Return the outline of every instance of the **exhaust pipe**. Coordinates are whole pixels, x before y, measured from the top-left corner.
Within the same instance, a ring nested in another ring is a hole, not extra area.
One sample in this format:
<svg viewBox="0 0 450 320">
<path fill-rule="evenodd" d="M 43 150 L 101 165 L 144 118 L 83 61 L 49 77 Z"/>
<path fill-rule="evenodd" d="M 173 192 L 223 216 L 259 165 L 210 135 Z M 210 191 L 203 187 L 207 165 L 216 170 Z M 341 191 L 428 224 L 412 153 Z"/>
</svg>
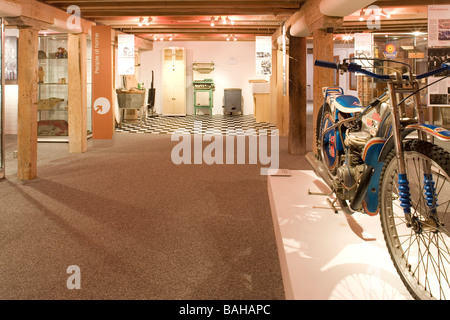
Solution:
<svg viewBox="0 0 450 320">
<path fill-rule="evenodd" d="M 327 171 L 323 162 L 317 159 L 314 153 L 312 152 L 308 152 L 305 157 L 310 166 L 317 176 L 318 176 L 323 179 L 328 186 L 332 189 L 333 189 L 333 181 L 329 175 Z"/>
</svg>

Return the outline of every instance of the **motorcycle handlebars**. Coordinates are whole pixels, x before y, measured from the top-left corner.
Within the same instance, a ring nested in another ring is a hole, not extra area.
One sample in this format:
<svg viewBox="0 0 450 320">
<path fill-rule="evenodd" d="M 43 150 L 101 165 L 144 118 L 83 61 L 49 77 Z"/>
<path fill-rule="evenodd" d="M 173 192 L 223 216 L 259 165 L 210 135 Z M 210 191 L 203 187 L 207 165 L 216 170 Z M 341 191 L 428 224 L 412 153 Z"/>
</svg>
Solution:
<svg viewBox="0 0 450 320">
<path fill-rule="evenodd" d="M 316 60 L 314 64 L 316 66 L 338 70 L 341 70 L 349 72 L 358 72 L 377 79 L 384 80 L 389 80 L 391 76 L 387 75 L 383 75 L 377 74 L 367 70 L 363 69 L 361 65 L 353 62 L 340 64 L 338 63 L 319 60 Z M 445 62 L 447 63 L 443 63 L 441 67 L 435 70 L 425 73 L 416 76 L 416 79 L 421 79 L 425 78 L 441 73 L 445 71 L 450 70 L 450 62 Z M 409 79 L 409 75 L 402 75 L 402 78 L 406 80 Z"/>
</svg>

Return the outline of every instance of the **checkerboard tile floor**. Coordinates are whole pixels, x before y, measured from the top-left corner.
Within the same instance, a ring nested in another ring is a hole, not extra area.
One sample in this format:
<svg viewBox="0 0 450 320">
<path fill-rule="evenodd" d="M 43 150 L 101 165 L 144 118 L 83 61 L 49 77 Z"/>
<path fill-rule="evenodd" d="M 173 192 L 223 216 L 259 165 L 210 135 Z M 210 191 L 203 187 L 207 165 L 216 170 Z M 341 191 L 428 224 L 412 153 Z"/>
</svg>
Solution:
<svg viewBox="0 0 450 320">
<path fill-rule="evenodd" d="M 238 115 L 234 116 L 220 115 L 190 115 L 186 116 L 167 116 L 149 117 L 141 124 L 138 122 L 126 122 L 122 123 L 121 127 L 116 128 L 115 132 L 132 133 L 165 134 L 210 134 L 219 135 L 258 135 L 265 132 L 268 135 L 272 135 L 277 134 L 275 125 L 268 123 L 257 123 L 253 115 Z"/>
</svg>

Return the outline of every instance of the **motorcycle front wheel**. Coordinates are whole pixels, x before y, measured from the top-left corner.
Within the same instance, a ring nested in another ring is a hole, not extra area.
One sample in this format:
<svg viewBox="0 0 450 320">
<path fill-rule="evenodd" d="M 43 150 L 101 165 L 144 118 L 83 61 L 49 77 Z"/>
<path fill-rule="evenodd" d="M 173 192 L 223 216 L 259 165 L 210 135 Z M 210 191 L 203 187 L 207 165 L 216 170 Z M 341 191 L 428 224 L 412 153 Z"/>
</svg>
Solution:
<svg viewBox="0 0 450 320">
<path fill-rule="evenodd" d="M 405 167 L 410 189 L 411 208 L 410 219 L 406 217 L 400 204 L 398 174 L 398 165 L 395 151 L 391 152 L 387 158 L 381 173 L 380 189 L 380 215 L 382 229 L 388 250 L 395 267 L 407 289 L 415 299 L 436 299 L 445 300 L 450 299 L 450 177 L 450 154 L 441 148 L 428 142 L 413 140 L 405 143 L 404 148 Z"/>
</svg>

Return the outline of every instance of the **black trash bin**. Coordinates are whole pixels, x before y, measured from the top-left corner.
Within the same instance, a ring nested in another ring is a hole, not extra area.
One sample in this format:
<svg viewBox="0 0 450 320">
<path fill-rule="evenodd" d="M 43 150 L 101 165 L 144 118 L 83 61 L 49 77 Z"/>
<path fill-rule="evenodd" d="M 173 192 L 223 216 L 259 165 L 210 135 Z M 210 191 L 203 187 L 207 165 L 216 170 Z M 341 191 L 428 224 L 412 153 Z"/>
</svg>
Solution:
<svg viewBox="0 0 450 320">
<path fill-rule="evenodd" d="M 238 88 L 227 88 L 229 89 L 224 89 L 224 114 L 227 115 L 231 115 L 242 114 L 242 89 Z"/>
</svg>

